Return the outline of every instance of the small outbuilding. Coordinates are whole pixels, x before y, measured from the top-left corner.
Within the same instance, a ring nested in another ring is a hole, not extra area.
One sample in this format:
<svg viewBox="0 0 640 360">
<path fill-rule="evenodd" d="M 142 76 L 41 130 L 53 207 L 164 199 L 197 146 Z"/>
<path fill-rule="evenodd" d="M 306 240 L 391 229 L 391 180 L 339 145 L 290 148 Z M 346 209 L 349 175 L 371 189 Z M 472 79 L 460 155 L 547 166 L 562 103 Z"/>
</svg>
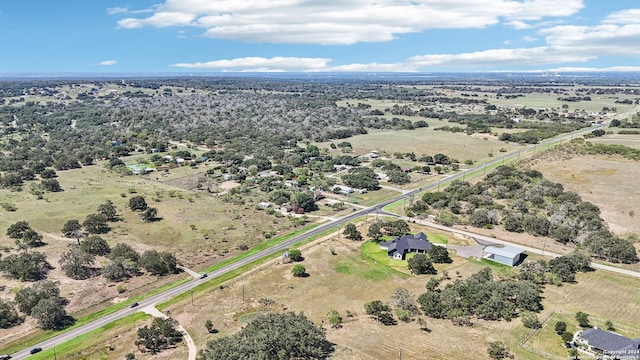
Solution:
<svg viewBox="0 0 640 360">
<path fill-rule="evenodd" d="M 522 253 L 525 251 L 522 249 L 510 246 L 505 246 L 501 247 L 497 246 L 486 246 L 483 251 L 483 257 L 486 259 L 491 260 L 498 263 L 510 266 L 514 266 L 518 264 L 522 259 Z"/>
</svg>

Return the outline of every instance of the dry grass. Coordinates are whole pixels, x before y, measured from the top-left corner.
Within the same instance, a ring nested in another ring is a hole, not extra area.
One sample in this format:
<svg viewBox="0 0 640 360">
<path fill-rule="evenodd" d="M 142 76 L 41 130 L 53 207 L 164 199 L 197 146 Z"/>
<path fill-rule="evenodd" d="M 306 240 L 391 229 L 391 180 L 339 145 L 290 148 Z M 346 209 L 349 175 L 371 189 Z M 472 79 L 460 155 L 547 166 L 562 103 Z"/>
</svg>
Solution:
<svg viewBox="0 0 640 360">
<path fill-rule="evenodd" d="M 278 258 L 256 268 L 212 291 L 194 293 L 193 306 L 190 298 L 167 309 L 191 334 L 200 349 L 208 340 L 235 333 L 243 326 L 243 320 L 263 311 L 302 311 L 317 324 L 322 324 L 327 331 L 328 338 L 337 345 L 333 359 L 394 359 L 401 351 L 404 359 L 421 359 L 427 354 L 429 359 L 489 359 L 485 349 L 490 341 L 504 341 L 518 359 L 547 359 L 541 352 L 563 357 L 567 355 L 558 336 L 548 331 L 560 315 L 570 324 L 574 313 L 579 310 L 589 313 L 594 324 L 601 324 L 610 319 L 627 336 L 636 337 L 640 335 L 634 325 L 640 322 L 640 305 L 636 298 L 640 280 L 599 271 L 578 275 L 578 283 L 546 287 L 543 300 L 544 310 L 539 316 L 542 321 L 554 310 L 555 314 L 545 323 L 545 327 L 526 342 L 524 346 L 518 345 L 532 331 L 523 327 L 519 318 L 509 322 L 474 321 L 474 327 L 456 327 L 447 320 L 440 320 L 423 317 L 430 332 L 420 331 L 417 321 L 390 326 L 384 326 L 370 319 L 364 312 L 363 303 L 373 300 L 388 301 L 396 287 L 405 287 L 417 296 L 424 291 L 424 285 L 431 276 L 408 276 L 393 270 L 381 270 L 381 264 L 362 258 L 359 242 L 349 241 L 334 233 L 323 240 L 302 247 L 303 262 L 310 276 L 306 278 L 294 278 L 290 272 L 293 263 L 283 264 Z M 480 263 L 456 257 L 452 264 L 436 265 L 439 271 L 447 270 L 453 280 L 466 278 L 483 267 Z M 342 329 L 332 329 L 326 324 L 327 314 L 332 309 L 339 311 L 345 320 Z M 129 342 L 116 339 L 114 335 L 105 334 L 104 342 L 113 344 L 124 353 L 136 350 Z M 469 241 L 446 233 L 438 233 L 452 243 L 463 244 Z M 220 333 L 208 334 L 204 324 L 209 318 Z M 100 349 L 104 349 L 104 345 L 94 345 L 82 353 L 91 355 Z M 272 299 L 274 304 L 266 306 L 260 303 L 260 299 Z M 513 270 L 506 268 L 499 272 L 506 277 Z M 412 231 L 427 230 L 415 226 Z M 347 310 L 354 316 L 346 317 Z"/>
<path fill-rule="evenodd" d="M 140 252 L 151 249 L 174 252 L 180 264 L 198 271 L 238 253 L 238 246 L 242 244 L 250 246 L 263 240 L 262 229 L 272 229 L 280 235 L 293 228 L 288 218 L 277 218 L 262 211 L 257 211 L 252 204 L 236 205 L 223 203 L 218 197 L 165 184 L 150 176 L 144 177 L 134 176 L 120 177 L 97 165 L 79 169 L 60 172 L 58 180 L 65 191 L 45 194 L 45 200 L 36 200 L 27 190 L 20 192 L 0 191 L 0 203 L 11 203 L 18 209 L 14 212 L 0 211 L 0 245 L 7 248 L 3 256 L 16 252 L 14 241 L 4 235 L 8 226 L 23 219 L 44 236 L 45 246 L 33 250 L 45 252 L 48 262 L 55 267 L 46 278 L 60 283 L 61 295 L 68 300 L 67 311 L 76 318 L 102 309 L 115 302 L 123 301 L 182 278 L 184 274 L 161 279 L 147 275 L 136 277 L 122 284 L 127 291 L 119 295 L 114 284 L 99 277 L 83 281 L 72 280 L 65 276 L 59 268 L 58 259 L 76 240 L 62 238 L 60 230 L 67 220 L 77 219 L 82 222 L 87 214 L 95 213 L 98 206 L 108 200 L 112 201 L 118 209 L 122 220 L 110 224 L 112 231 L 102 236 L 113 246 L 117 243 L 126 242 Z M 158 208 L 158 214 L 163 220 L 153 223 L 143 223 L 137 214 L 127 208 L 129 197 L 142 194 L 150 206 Z M 0 329 L 0 344 L 4 346 L 13 341 L 19 341 L 20 336 L 38 331 L 34 322 L 28 321 L 9 330 Z M 31 284 L 3 278 L 0 293 L 2 299 L 13 299 L 15 290 Z M 98 258 L 95 264 L 98 268 L 109 262 L 104 258 Z M 177 170 L 187 173 L 194 170 L 186 168 Z"/>
<path fill-rule="evenodd" d="M 596 204 L 601 210 L 601 215 L 613 232 L 619 235 L 630 233 L 640 234 L 640 224 L 635 217 L 634 213 L 640 215 L 640 192 L 634 180 L 640 178 L 640 167 L 636 161 L 624 159 L 620 156 L 581 156 L 572 158 L 568 161 L 559 159 L 546 159 L 537 163 L 534 168 L 541 171 L 550 180 L 562 183 L 566 190 L 574 191 L 582 196 L 583 200 Z"/>
</svg>

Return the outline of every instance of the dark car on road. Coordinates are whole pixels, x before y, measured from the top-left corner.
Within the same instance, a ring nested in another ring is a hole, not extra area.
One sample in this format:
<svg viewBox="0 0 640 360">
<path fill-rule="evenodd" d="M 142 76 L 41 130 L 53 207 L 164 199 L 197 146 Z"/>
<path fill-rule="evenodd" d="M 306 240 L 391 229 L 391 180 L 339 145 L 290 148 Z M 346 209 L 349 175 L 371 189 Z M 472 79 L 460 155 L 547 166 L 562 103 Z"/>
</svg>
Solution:
<svg viewBox="0 0 640 360">
<path fill-rule="evenodd" d="M 205 273 L 204 273 L 200 275 L 199 278 L 199 279 L 203 279 L 207 277 L 208 275 Z"/>
<path fill-rule="evenodd" d="M 132 308 L 136 307 L 140 304 L 137 302 L 133 303 L 128 307 Z"/>
<path fill-rule="evenodd" d="M 42 348 L 38 347 L 34 348 L 30 350 L 30 354 L 35 354 L 42 351 Z"/>
</svg>

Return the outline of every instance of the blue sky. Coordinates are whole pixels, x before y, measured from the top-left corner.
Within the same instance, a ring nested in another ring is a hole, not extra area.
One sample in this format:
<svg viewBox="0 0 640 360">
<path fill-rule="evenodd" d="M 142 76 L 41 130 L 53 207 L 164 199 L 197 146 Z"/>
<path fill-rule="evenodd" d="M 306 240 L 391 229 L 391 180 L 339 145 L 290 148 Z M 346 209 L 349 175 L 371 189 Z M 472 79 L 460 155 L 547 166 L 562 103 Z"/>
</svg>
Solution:
<svg viewBox="0 0 640 360">
<path fill-rule="evenodd" d="M 615 70 L 640 71 L 640 1 L 634 0 L 321 0 L 65 0 L 18 0 L 0 2 L 0 33 L 3 39 L 0 54 L 0 73 L 67 72 L 109 73 L 144 72 L 230 72 L 253 71 L 327 72 L 354 71 L 382 72 L 517 71 L 544 70 L 560 71 Z"/>
</svg>

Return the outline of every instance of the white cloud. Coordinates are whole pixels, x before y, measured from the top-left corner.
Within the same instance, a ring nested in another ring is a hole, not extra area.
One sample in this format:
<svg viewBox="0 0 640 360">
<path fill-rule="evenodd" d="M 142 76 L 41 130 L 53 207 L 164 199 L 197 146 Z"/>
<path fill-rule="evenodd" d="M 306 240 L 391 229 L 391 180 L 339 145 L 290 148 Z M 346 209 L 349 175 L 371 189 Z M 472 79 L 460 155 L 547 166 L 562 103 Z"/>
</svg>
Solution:
<svg viewBox="0 0 640 360">
<path fill-rule="evenodd" d="M 128 9 L 127 8 L 119 7 L 115 7 L 111 8 L 107 8 L 107 14 L 111 15 L 121 13 L 127 13 L 128 11 Z"/>
<path fill-rule="evenodd" d="M 206 62 L 188 63 L 179 63 L 171 66 L 177 67 L 195 69 L 215 69 L 223 71 L 309 71 L 314 71 L 326 69 L 328 63 L 332 60 L 325 58 L 311 58 L 289 57 L 275 57 L 271 58 L 257 57 L 246 57 L 227 60 L 218 60 Z"/>
<path fill-rule="evenodd" d="M 549 71 L 558 72 L 600 72 L 604 71 L 611 72 L 640 72 L 640 66 L 615 66 L 613 67 L 605 67 L 601 68 L 589 67 L 564 67 L 549 69 Z"/>
<path fill-rule="evenodd" d="M 640 57 L 640 20 L 635 23 L 630 23 L 630 18 L 636 11 L 614 13 L 607 17 L 602 23 L 591 26 L 580 26 L 560 25 L 538 30 L 538 34 L 543 35 L 546 45 L 531 48 L 493 49 L 475 52 L 455 54 L 429 54 L 411 57 L 407 62 L 426 71 L 436 67 L 456 67 L 461 68 L 521 66 L 532 66 L 558 64 L 573 62 L 584 62 L 605 56 L 625 56 Z M 528 36 L 523 36 L 522 41 L 533 41 L 538 39 Z"/>
<path fill-rule="evenodd" d="M 539 39 L 536 38 L 528 35 L 526 35 L 522 37 L 522 41 L 527 42 L 533 42 Z"/>
<path fill-rule="evenodd" d="M 519 30 L 528 29 L 532 27 L 531 25 L 519 20 L 513 20 L 506 23 L 506 24 L 512 27 L 517 30 Z"/>
<path fill-rule="evenodd" d="M 640 24 L 640 9 L 628 9 L 626 10 L 618 11 L 611 14 L 606 17 L 603 23 L 608 24 Z"/>
<path fill-rule="evenodd" d="M 103 66 L 111 66 L 116 64 L 118 62 L 115 60 L 105 60 L 98 63 L 98 65 Z"/>
<path fill-rule="evenodd" d="M 155 13 L 148 17 L 127 17 L 118 22 L 119 27 L 126 28 L 181 26 L 191 26 L 202 28 L 205 36 L 251 42 L 346 45 L 361 42 L 379 42 L 392 40 L 399 34 L 420 32 L 429 29 L 481 28 L 497 24 L 503 19 L 511 26 L 522 29 L 530 26 L 524 21 L 536 21 L 551 17 L 563 17 L 573 15 L 584 6 L 582 0 L 564 0 L 560 7 L 557 0 L 528 0 L 524 1 L 508 0 L 388 0 L 332 0 L 320 1 L 298 0 L 167 0 L 153 9 Z"/>
</svg>

